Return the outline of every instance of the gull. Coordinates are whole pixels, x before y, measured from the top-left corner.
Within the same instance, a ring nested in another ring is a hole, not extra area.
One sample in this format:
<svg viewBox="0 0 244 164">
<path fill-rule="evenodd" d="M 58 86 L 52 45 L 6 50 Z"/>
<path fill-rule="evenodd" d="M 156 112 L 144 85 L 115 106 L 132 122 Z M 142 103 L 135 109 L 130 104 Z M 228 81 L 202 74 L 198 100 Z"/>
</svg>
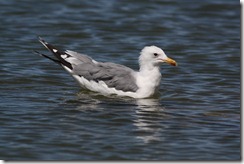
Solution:
<svg viewBox="0 0 244 164">
<path fill-rule="evenodd" d="M 58 49 L 52 45 L 48 43 L 41 38 L 39 38 L 40 43 L 44 46 L 50 51 L 51 51 L 55 58 L 49 56 L 36 51 L 35 52 L 42 56 L 51 60 L 60 65 L 68 72 L 69 72 L 80 85 L 82 88 L 101 93 L 103 95 L 111 95 L 126 96 L 139 99 L 142 98 L 147 98 L 153 96 L 158 89 L 160 84 L 161 78 L 160 67 L 163 63 L 167 63 L 174 66 L 178 66 L 177 65 L 176 61 L 168 57 L 161 48 L 154 46 L 147 46 L 142 49 L 140 53 L 139 59 L 139 63 L 140 69 L 137 71 L 123 65 L 118 64 L 109 62 L 99 62 L 84 54 L 78 53 L 70 50 L 62 51 Z"/>
</svg>

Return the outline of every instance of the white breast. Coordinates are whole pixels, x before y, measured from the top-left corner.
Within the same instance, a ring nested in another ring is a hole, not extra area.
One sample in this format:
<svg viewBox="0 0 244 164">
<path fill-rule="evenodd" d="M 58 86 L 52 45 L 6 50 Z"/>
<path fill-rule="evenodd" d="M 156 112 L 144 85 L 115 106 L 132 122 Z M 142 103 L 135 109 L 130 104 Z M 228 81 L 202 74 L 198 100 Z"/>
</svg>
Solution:
<svg viewBox="0 0 244 164">
<path fill-rule="evenodd" d="M 137 84 L 139 87 L 139 88 L 138 92 L 137 92 L 140 97 L 147 97 L 152 96 L 155 92 L 155 91 L 158 87 L 160 83 L 161 79 L 161 74 L 159 70 L 157 69 L 153 69 L 155 70 L 147 71 L 138 72 L 137 77 Z"/>
</svg>

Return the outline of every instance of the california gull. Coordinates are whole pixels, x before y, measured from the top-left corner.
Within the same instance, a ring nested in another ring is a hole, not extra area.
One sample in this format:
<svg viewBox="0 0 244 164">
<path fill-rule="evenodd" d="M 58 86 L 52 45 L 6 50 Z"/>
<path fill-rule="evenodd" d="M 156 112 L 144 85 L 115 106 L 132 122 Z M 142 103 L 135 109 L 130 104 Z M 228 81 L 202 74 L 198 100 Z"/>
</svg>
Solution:
<svg viewBox="0 0 244 164">
<path fill-rule="evenodd" d="M 59 64 L 67 71 L 77 80 L 81 87 L 96 92 L 98 92 L 104 95 L 111 95 L 113 94 L 121 96 L 127 96 L 135 98 L 146 98 L 152 96 L 157 90 L 160 84 L 161 79 L 160 66 L 163 63 L 167 63 L 171 65 L 176 66 L 177 64 L 174 60 L 166 56 L 163 50 L 155 46 L 147 46 L 142 49 L 140 53 L 139 59 L 139 63 L 140 67 L 139 71 L 135 71 L 132 69 L 123 65 L 113 63 L 109 62 L 99 62 L 86 55 L 75 52 L 70 50 L 62 51 L 40 38 L 39 40 L 48 50 L 52 52 L 55 57 L 56 58 L 52 58 L 47 55 L 40 53 L 36 51 L 40 55 L 49 59 Z"/>
</svg>

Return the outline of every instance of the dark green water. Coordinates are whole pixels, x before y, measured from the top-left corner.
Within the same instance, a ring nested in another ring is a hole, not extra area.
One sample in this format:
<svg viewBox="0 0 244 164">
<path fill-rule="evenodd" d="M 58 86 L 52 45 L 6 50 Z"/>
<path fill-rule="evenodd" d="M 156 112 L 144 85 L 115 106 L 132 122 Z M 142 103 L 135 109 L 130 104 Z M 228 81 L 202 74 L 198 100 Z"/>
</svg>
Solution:
<svg viewBox="0 0 244 164">
<path fill-rule="evenodd" d="M 150 0 L 132 1 L 127 0 L 119 1 L 112 0 L 88 1 L 41 1 L 9 0 L 0 2 L 0 33 L 1 37 L 0 50 L 0 97 L 0 159 L 7 160 L 240 160 L 240 21 L 240 1 L 207 0 L 203 1 Z M 148 99 L 138 100 L 127 98 L 104 97 L 97 94 L 81 90 L 74 80 L 60 67 L 45 59 L 32 53 L 32 49 L 48 53 L 37 40 L 37 36 L 41 36 L 48 41 L 64 49 L 68 49 L 88 54 L 98 61 L 109 61 L 126 65 L 134 69 L 138 68 L 137 58 L 141 49 L 147 45 L 156 45 L 163 48 L 166 54 L 178 61 L 179 67 L 163 65 L 162 70 L 163 78 L 158 96 Z"/>
</svg>

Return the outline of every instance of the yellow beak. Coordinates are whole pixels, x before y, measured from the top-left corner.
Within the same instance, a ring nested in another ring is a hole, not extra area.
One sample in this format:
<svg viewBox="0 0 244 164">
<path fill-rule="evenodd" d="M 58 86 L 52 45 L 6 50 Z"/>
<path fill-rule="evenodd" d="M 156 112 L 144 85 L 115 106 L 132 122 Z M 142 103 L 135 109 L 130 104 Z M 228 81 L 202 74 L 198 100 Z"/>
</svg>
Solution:
<svg viewBox="0 0 244 164">
<path fill-rule="evenodd" d="M 177 62 L 174 60 L 170 58 L 166 58 L 168 59 L 163 59 L 163 61 L 173 66 L 177 66 Z"/>
</svg>

